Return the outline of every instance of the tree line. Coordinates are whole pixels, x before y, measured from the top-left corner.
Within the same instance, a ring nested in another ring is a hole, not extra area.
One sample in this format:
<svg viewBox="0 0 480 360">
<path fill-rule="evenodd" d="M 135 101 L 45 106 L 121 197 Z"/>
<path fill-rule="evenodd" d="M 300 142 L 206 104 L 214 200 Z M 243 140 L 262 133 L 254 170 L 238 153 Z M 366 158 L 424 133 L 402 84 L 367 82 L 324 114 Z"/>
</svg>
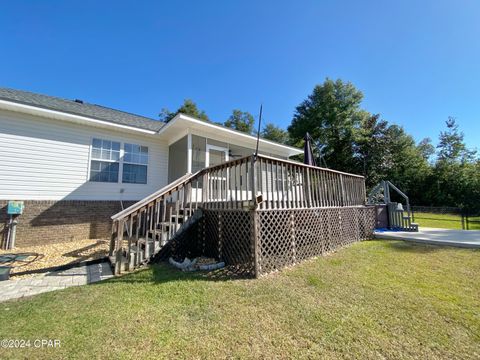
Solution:
<svg viewBox="0 0 480 360">
<path fill-rule="evenodd" d="M 467 148 L 464 137 L 455 118 L 450 116 L 445 122 L 445 129 L 439 134 L 438 145 L 434 146 L 430 138 L 426 138 L 418 142 L 399 125 L 391 124 L 379 114 L 372 113 L 362 108 L 363 93 L 351 83 L 327 78 L 323 83 L 315 86 L 311 94 L 296 107 L 291 123 L 286 130 L 271 123 L 265 124 L 261 130 L 261 136 L 267 139 L 299 147 L 303 146 L 305 133 L 309 132 L 313 140 L 313 150 L 318 164 L 337 170 L 365 175 L 368 190 L 382 180 L 390 180 L 409 196 L 412 204 L 420 205 L 461 207 L 472 212 L 480 212 L 480 162 L 476 150 Z M 222 125 L 251 134 L 256 134 L 254 129 L 255 119 L 250 113 L 235 109 Z M 211 121 L 205 112 L 199 109 L 193 101 L 187 99 L 181 107 L 174 112 L 163 109 L 160 118 L 167 122 L 180 112 L 207 121 Z"/>
</svg>

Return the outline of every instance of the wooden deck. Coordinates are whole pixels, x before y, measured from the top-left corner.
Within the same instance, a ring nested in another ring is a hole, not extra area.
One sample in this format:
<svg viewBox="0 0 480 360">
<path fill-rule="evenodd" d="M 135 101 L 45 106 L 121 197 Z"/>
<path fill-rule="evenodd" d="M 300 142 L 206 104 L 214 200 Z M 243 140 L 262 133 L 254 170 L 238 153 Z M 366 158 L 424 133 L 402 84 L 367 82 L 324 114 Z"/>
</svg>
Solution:
<svg viewBox="0 0 480 360">
<path fill-rule="evenodd" d="M 250 258 L 256 276 L 261 273 L 259 248 L 262 234 L 266 233 L 262 225 L 267 223 L 261 212 L 268 214 L 278 210 L 277 215 L 289 211 L 289 215 L 276 219 L 268 237 L 272 248 L 277 238 L 279 245 L 281 235 L 275 235 L 286 223 L 290 224 L 288 232 L 295 231 L 299 223 L 294 218 L 304 210 L 313 209 L 317 211 L 308 214 L 312 222 L 318 225 L 316 229 L 325 238 L 335 235 L 344 236 L 346 223 L 351 229 L 347 237 L 361 239 L 370 235 L 370 221 L 357 221 L 356 217 L 365 219 L 365 202 L 366 198 L 364 178 L 360 176 L 265 156 L 252 155 L 186 175 L 146 198 L 112 217 L 113 222 L 110 255 L 116 274 L 133 269 L 147 262 L 163 248 L 174 240 L 178 241 L 184 231 L 193 226 L 200 226 L 201 242 L 211 243 L 207 237 L 223 241 L 219 234 L 229 234 L 229 229 L 237 229 L 230 237 L 234 248 L 244 241 L 245 245 L 238 253 L 253 247 Z M 217 224 L 212 227 L 206 220 L 214 210 Z M 225 253 L 216 252 L 214 257 L 226 257 Z M 310 231 L 308 223 L 303 225 L 302 231 Z M 242 234 L 242 239 L 232 240 L 237 234 Z M 347 212 L 334 210 L 342 208 L 353 210 Z M 276 217 L 269 214 L 270 221 Z M 297 224 L 292 229 L 291 224 Z"/>
</svg>

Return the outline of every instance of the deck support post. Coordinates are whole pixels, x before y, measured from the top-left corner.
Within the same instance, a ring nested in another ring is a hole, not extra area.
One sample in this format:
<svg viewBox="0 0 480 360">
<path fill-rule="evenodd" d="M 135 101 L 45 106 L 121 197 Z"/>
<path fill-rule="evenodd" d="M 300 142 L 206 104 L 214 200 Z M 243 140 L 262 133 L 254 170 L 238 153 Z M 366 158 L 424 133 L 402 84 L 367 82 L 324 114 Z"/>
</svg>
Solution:
<svg viewBox="0 0 480 360">
<path fill-rule="evenodd" d="M 122 261 L 123 255 L 122 247 L 123 239 L 123 233 L 125 220 L 123 219 L 122 219 L 118 221 L 118 225 L 117 232 L 118 233 L 117 237 L 115 255 L 115 275 L 119 275 L 121 272 Z"/>
<path fill-rule="evenodd" d="M 112 230 L 109 248 L 109 256 L 113 256 L 116 242 L 116 238 L 118 235 L 118 222 L 116 221 L 112 221 Z"/>
<path fill-rule="evenodd" d="M 258 232 L 259 222 L 259 215 L 257 209 L 253 209 L 251 212 L 252 220 L 252 234 L 253 252 L 254 268 L 255 278 L 259 278 L 261 273 L 261 261 L 260 256 L 261 258 L 260 241 Z"/>
</svg>

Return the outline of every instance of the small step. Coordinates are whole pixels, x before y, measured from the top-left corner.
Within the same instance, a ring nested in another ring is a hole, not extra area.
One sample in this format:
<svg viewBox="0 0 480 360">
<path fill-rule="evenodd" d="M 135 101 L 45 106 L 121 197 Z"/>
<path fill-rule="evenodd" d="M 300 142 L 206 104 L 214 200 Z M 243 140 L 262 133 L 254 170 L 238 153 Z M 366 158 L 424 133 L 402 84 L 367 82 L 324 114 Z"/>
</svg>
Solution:
<svg viewBox="0 0 480 360">
<path fill-rule="evenodd" d="M 180 229 L 181 223 L 176 224 L 175 222 L 162 222 L 157 225 L 157 229 L 160 230 L 161 230 L 163 226 L 164 231 L 165 230 L 169 230 L 170 226 L 174 227 L 173 228 L 177 227 L 176 230 Z"/>
</svg>

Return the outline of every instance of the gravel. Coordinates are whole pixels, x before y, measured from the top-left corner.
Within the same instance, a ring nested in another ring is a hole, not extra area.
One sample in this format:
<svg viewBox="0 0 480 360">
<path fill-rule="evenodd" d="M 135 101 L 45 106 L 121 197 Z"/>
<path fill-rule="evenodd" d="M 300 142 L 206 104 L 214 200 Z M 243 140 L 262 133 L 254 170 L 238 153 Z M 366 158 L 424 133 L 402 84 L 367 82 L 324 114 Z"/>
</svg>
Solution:
<svg viewBox="0 0 480 360">
<path fill-rule="evenodd" d="M 102 239 L 90 239 L 86 240 L 74 241 L 53 244 L 32 246 L 17 248 L 13 250 L 0 250 L 0 256 L 6 254 L 29 255 L 17 261 L 0 264 L 3 266 L 13 266 L 11 273 L 12 275 L 29 271 L 46 269 L 63 265 L 72 264 L 90 260 L 98 259 L 107 256 L 109 244 L 108 240 Z M 25 275 L 17 275 L 23 277 L 32 275 L 27 274 Z"/>
</svg>

